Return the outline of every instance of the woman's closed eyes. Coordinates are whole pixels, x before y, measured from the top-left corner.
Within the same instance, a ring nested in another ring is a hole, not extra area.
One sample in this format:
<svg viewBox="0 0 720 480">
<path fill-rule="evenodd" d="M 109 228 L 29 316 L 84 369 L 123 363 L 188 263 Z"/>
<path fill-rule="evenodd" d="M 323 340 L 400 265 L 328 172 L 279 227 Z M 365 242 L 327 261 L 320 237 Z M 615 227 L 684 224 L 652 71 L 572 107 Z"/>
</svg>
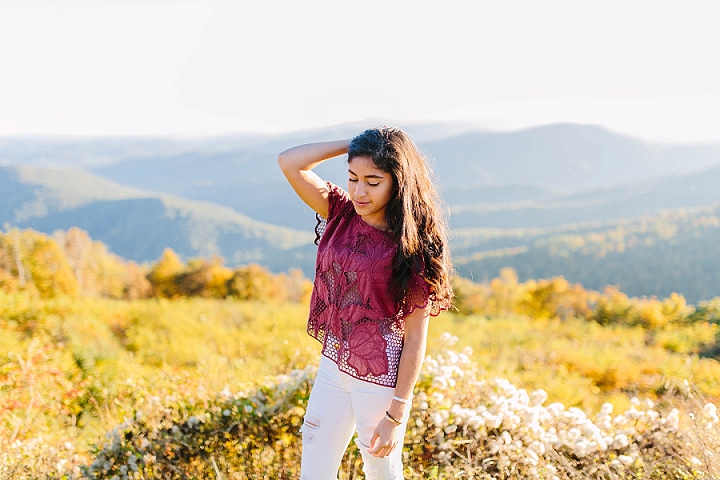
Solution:
<svg viewBox="0 0 720 480">
<path fill-rule="evenodd" d="M 378 186 L 379 184 L 379 182 L 374 183 L 368 182 L 366 183 L 370 186 Z M 349 178 L 348 181 L 351 182 L 357 182 L 358 180 L 357 178 L 353 179 L 354 178 Z"/>
</svg>

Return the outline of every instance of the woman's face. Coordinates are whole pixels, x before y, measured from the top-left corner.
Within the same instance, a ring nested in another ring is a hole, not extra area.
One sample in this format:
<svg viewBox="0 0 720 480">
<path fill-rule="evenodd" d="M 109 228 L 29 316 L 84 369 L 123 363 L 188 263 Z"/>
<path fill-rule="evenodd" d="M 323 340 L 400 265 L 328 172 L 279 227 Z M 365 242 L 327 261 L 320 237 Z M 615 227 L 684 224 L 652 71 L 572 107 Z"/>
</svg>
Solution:
<svg viewBox="0 0 720 480">
<path fill-rule="evenodd" d="M 378 169 L 370 157 L 358 156 L 348 162 L 348 192 L 353 203 L 355 210 L 367 224 L 383 230 L 387 228 L 385 212 L 394 192 L 394 182 L 391 174 Z"/>
</svg>

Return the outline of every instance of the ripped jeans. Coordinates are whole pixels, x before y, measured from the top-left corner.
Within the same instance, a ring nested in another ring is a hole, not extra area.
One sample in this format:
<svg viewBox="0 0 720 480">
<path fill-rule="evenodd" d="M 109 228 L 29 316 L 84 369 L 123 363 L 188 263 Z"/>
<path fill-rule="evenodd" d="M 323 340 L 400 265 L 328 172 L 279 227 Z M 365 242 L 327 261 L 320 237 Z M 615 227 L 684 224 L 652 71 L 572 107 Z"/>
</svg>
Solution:
<svg viewBox="0 0 720 480">
<path fill-rule="evenodd" d="M 320 367 L 310 396 L 302 429 L 302 451 L 301 480 L 332 480 L 336 478 L 343 455 L 355 430 L 359 433 L 355 442 L 361 452 L 364 464 L 363 471 L 367 480 L 394 480 L 403 479 L 402 451 L 404 435 L 410 411 L 407 407 L 401 425 L 397 427 L 398 444 L 387 457 L 379 458 L 368 453 L 372 436 L 376 426 L 384 417 L 394 395 L 394 388 L 382 386 L 356 379 L 339 370 L 333 361 L 321 355 Z"/>
</svg>

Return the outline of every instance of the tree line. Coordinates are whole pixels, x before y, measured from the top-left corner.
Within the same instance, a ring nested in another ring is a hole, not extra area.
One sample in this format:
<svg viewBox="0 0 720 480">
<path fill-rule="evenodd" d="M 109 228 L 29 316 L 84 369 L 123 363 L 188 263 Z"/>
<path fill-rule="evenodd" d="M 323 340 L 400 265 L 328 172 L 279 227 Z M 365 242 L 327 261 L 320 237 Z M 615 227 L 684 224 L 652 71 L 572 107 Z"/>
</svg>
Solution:
<svg viewBox="0 0 720 480">
<path fill-rule="evenodd" d="M 501 270 L 499 276 L 481 285 L 459 277 L 454 278 L 455 306 L 462 315 L 480 314 L 490 317 L 504 317 L 512 315 L 522 315 L 539 320 L 578 318 L 604 325 L 618 325 L 640 328 L 646 332 L 648 345 L 661 343 L 664 348 L 681 353 L 698 353 L 720 359 L 720 296 L 691 306 L 682 294 L 674 293 L 663 299 L 655 297 L 630 297 L 616 286 L 609 285 L 601 292 L 585 288 L 579 283 L 571 283 L 563 277 L 558 277 L 520 282 L 516 270 L 506 267 Z"/>
<path fill-rule="evenodd" d="M 140 265 L 110 253 L 102 242 L 93 241 L 86 232 L 72 227 L 67 232 L 59 231 L 50 236 L 31 230 L 6 229 L 0 236 L 0 288 L 6 291 L 31 290 L 43 298 L 59 296 L 123 299 L 196 297 L 285 302 L 307 302 L 313 284 L 298 270 L 274 274 L 261 265 L 253 264 L 232 268 L 224 266 L 221 258 L 183 260 L 171 249 L 165 249 L 156 263 Z M 459 314 L 495 317 L 522 315 L 538 319 L 583 318 L 603 325 L 616 324 L 640 327 L 652 331 L 703 323 L 720 324 L 720 297 L 693 305 L 688 304 L 683 294 L 673 293 L 663 300 L 655 297 L 630 297 L 616 286 L 606 286 L 602 292 L 584 288 L 580 283 L 571 283 L 562 276 L 521 282 L 515 269 L 506 267 L 500 270 L 500 275 L 482 283 L 476 283 L 458 276 L 454 277 L 455 307 Z"/>
<path fill-rule="evenodd" d="M 0 289 L 7 291 L 30 290 L 45 298 L 60 296 L 123 299 L 194 297 L 217 298 L 235 298 L 243 300 L 301 301 L 309 297 L 312 286 L 299 270 L 291 270 L 287 273 L 274 274 L 261 265 L 253 264 L 232 268 L 225 266 L 220 257 L 189 259 L 186 263 L 171 249 L 165 249 L 158 261 L 152 264 L 138 264 L 111 253 L 102 242 L 92 240 L 85 231 L 74 227 L 66 231 L 57 231 L 50 236 L 39 232 L 6 227 L 6 232 L 0 232 Z"/>
<path fill-rule="evenodd" d="M 663 298 L 674 292 L 682 293 L 692 304 L 720 295 L 720 206 L 689 210 L 677 210 L 653 217 L 622 220 L 606 225 L 575 226 L 559 231 L 507 230 L 499 233 L 493 231 L 463 232 L 453 251 L 457 267 L 464 275 L 472 275 L 476 278 L 494 278 L 503 267 L 511 267 L 516 270 L 521 280 L 544 278 L 561 275 L 588 288 L 601 290 L 608 284 L 618 285 L 622 291 L 632 296 L 655 295 Z"/>
</svg>

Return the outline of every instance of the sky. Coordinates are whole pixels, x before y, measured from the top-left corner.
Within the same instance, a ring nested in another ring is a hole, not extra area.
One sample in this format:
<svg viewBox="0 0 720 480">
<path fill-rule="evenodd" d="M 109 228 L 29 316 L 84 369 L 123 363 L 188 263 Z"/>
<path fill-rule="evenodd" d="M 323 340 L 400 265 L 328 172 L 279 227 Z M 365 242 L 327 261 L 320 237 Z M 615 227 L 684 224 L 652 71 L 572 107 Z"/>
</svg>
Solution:
<svg viewBox="0 0 720 480">
<path fill-rule="evenodd" d="M 717 59 L 720 34 L 712 1 L 605 0 L 601 1 L 391 1 L 294 0 L 284 1 L 0 0 L 0 135 L 31 134 L 74 135 L 213 135 L 251 131 L 287 131 L 374 118 L 393 123 L 461 122 L 492 130 L 508 130 L 556 122 L 573 122 L 602 125 L 613 130 L 664 143 L 720 142 L 720 63 Z"/>
</svg>

